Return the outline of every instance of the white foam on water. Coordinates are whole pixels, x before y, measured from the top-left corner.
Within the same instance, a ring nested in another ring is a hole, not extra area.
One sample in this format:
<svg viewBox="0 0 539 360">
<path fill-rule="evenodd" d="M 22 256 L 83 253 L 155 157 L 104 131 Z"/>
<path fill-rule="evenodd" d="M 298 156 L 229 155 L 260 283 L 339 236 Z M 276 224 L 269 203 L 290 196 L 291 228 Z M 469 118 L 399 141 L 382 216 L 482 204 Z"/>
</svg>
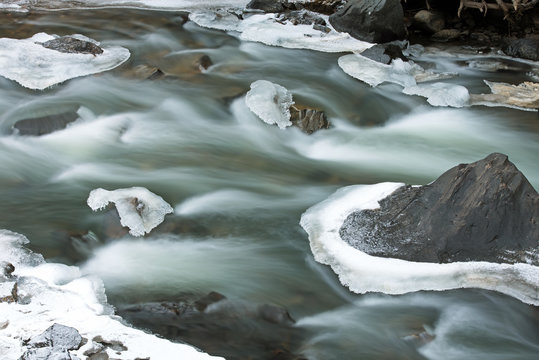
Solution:
<svg viewBox="0 0 539 360">
<path fill-rule="evenodd" d="M 19 299 L 25 300 L 18 303 L 0 303 L 0 323 L 3 327 L 0 331 L 0 358 L 17 360 L 27 349 L 24 341 L 41 333 L 53 324 L 57 323 L 76 328 L 83 337 L 90 339 L 100 335 L 105 341 L 120 341 L 128 350 L 108 354 L 115 358 L 125 360 L 137 358 L 149 358 L 159 360 L 178 359 L 223 359 L 200 352 L 186 344 L 173 343 L 142 331 L 125 326 L 119 317 L 113 315 L 113 309 L 107 304 L 103 284 L 99 279 L 93 276 L 81 276 L 78 268 L 59 264 L 36 264 L 33 259 L 28 259 L 29 251 L 21 246 L 28 241 L 24 236 L 0 229 L 0 259 L 16 264 L 14 274 L 17 278 Z M 78 350 L 69 352 L 82 359 L 87 358 L 83 353 L 93 346 L 91 339 Z M 41 258 L 36 254 L 32 254 L 33 258 Z"/>
<path fill-rule="evenodd" d="M 434 106 L 464 107 L 469 105 L 470 95 L 468 91 L 464 86 L 446 83 L 436 82 L 437 83 L 432 83 L 409 86 L 404 88 L 403 93 L 409 95 L 418 95 L 427 98 L 428 103 Z"/>
<path fill-rule="evenodd" d="M 129 50 L 118 46 L 103 47 L 103 53 L 95 55 L 89 54 L 82 54 L 64 53 L 43 47 L 39 42 L 51 40 L 56 37 L 43 33 L 39 33 L 27 39 L 0 38 L 0 76 L 16 81 L 23 86 L 31 89 L 42 90 L 70 79 L 111 70 L 125 62 L 130 56 Z"/>
<path fill-rule="evenodd" d="M 245 101 L 250 110 L 254 113 L 267 124 L 276 124 L 281 130 L 293 124 L 290 120 L 291 115 L 289 110 L 290 106 L 294 104 L 291 93 L 285 88 L 277 84 L 264 80 L 259 80 L 251 83 L 251 89 L 246 93 Z"/>
<path fill-rule="evenodd" d="M 386 197 L 404 184 L 398 183 L 382 183 L 374 185 L 359 185 L 342 188 L 326 200 L 310 208 L 302 215 L 300 223 L 308 234 L 312 253 L 318 262 L 329 265 L 339 277 L 340 282 L 355 293 L 380 292 L 391 294 L 399 294 L 423 290 L 433 290 L 437 291 L 460 288 L 479 288 L 497 291 L 514 297 L 528 304 L 539 305 L 539 267 L 526 264 L 500 264 L 484 262 L 460 262 L 444 264 L 423 263 L 371 256 L 350 246 L 340 238 L 339 230 L 347 216 L 353 212 L 368 209 L 374 209 L 379 207 L 378 201 Z"/>
<path fill-rule="evenodd" d="M 87 201 L 89 207 L 96 211 L 105 208 L 110 202 L 114 203 L 118 212 L 122 226 L 128 227 L 131 235 L 136 236 L 142 236 L 148 233 L 154 228 L 163 222 L 165 215 L 173 212 L 172 207 L 159 196 L 142 187 L 131 187 L 133 188 L 119 189 L 110 191 L 100 188 L 91 191 Z"/>
<path fill-rule="evenodd" d="M 361 52 L 374 45 L 354 38 L 347 33 L 338 32 L 331 28 L 328 33 L 314 29 L 312 25 L 300 24 L 294 25 L 289 21 L 277 21 L 276 14 L 255 14 L 240 20 L 237 16 L 226 11 L 212 12 L 203 11 L 190 13 L 189 19 L 202 27 L 234 32 L 239 33 L 240 40 L 259 42 L 272 46 L 296 49 L 308 49 L 323 52 Z"/>
</svg>

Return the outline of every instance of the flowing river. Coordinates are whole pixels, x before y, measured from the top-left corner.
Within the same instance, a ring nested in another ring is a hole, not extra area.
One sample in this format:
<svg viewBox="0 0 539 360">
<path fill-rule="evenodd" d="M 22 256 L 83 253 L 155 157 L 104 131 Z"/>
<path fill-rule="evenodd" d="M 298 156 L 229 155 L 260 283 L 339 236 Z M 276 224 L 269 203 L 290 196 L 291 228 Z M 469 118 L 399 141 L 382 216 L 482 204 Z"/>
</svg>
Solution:
<svg viewBox="0 0 539 360">
<path fill-rule="evenodd" d="M 80 33 L 107 45 L 125 46 L 132 57 L 120 67 L 101 74 L 78 78 L 42 91 L 28 90 L 0 76 L 0 227 L 27 235 L 32 249 L 43 254 L 48 261 L 79 265 L 85 274 L 97 275 L 104 281 L 109 302 L 117 307 L 146 302 L 173 301 L 189 294 L 200 296 L 216 290 L 229 298 L 256 304 L 273 304 L 287 308 L 303 336 L 294 352 L 310 359 L 536 359 L 539 352 L 539 310 L 499 293 L 473 289 L 416 293 L 399 296 L 379 294 L 355 295 L 343 287 L 330 269 L 314 262 L 306 234 L 298 223 L 302 213 L 343 186 L 393 181 L 425 185 L 458 163 L 477 161 L 492 152 L 505 152 L 535 187 L 539 189 L 539 125 L 537 112 L 497 107 L 437 108 L 429 105 L 423 98 L 404 95 L 398 85 L 386 84 L 373 88 L 345 74 L 336 64 L 340 55 L 280 48 L 242 41 L 221 31 L 201 28 L 180 13 L 123 8 L 0 14 L 0 37 L 27 38 L 39 32 L 62 35 Z M 85 203 L 92 188 L 112 189 L 142 186 L 164 198 L 176 211 L 144 239 L 126 235 L 111 211 L 93 212 Z M 284 130 L 263 123 L 246 107 L 244 95 L 252 82 L 263 79 L 282 85 L 292 92 L 297 102 L 326 110 L 332 127 L 307 136 L 295 127 Z M 477 93 L 489 91 L 482 79 L 515 83 L 528 79 L 532 65 L 504 59 L 508 70 L 493 72 L 470 66 L 467 60 L 431 55 L 423 59 L 423 65 L 460 73 L 457 81 Z M 12 126 L 17 120 L 60 112 L 78 107 L 79 120 L 61 131 L 40 137 L 13 135 Z M 151 80 L 138 80 L 131 70 L 141 64 L 162 69 L 168 76 Z M 181 61 L 194 54 L 207 54 L 214 64 L 202 74 Z M 257 358 L 239 351 L 228 359 Z"/>
</svg>

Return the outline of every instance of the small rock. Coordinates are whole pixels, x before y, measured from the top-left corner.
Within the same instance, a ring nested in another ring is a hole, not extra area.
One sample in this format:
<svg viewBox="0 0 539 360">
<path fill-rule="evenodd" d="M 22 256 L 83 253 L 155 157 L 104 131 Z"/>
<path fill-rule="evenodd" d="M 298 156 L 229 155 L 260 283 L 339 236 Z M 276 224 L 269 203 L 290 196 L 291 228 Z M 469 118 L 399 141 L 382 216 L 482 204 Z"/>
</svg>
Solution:
<svg viewBox="0 0 539 360">
<path fill-rule="evenodd" d="M 258 307 L 258 313 L 260 317 L 264 320 L 274 324 L 287 325 L 291 325 L 295 323 L 295 321 L 290 315 L 288 311 L 284 308 L 273 305 L 263 304 Z"/>
<path fill-rule="evenodd" d="M 12 277 L 12 273 L 13 273 L 15 269 L 14 265 L 8 262 L 0 262 L 0 282 L 2 278 L 4 278 L 8 279 Z"/>
<path fill-rule="evenodd" d="M 42 46 L 49 49 L 58 51 L 64 53 L 80 53 L 96 55 L 103 53 L 103 50 L 99 46 L 92 42 L 78 39 L 69 36 L 61 37 L 41 43 Z"/>
<path fill-rule="evenodd" d="M 32 136 L 40 136 L 64 129 L 68 124 L 73 122 L 78 119 L 79 115 L 75 110 L 62 113 L 35 118 L 31 118 L 17 121 L 12 127 L 17 131 L 19 135 Z"/>
<path fill-rule="evenodd" d="M 456 29 L 444 29 L 435 33 L 431 36 L 431 40 L 438 42 L 448 42 L 458 40 L 463 34 L 460 30 Z"/>
<path fill-rule="evenodd" d="M 117 340 L 106 340 L 104 339 L 100 336 L 96 336 L 91 340 L 97 343 L 101 344 L 115 351 L 120 352 L 128 350 L 128 348 L 121 342 Z"/>
<path fill-rule="evenodd" d="M 52 348 L 55 350 L 76 350 L 80 348 L 83 340 L 78 331 L 74 328 L 55 323 L 41 334 L 33 337 L 28 343 L 28 346 L 36 348 L 42 348 L 47 347 Z"/>
<path fill-rule="evenodd" d="M 197 310 L 202 312 L 210 305 L 214 303 L 216 303 L 224 299 L 226 299 L 226 296 L 217 292 L 212 291 L 207 295 L 194 302 L 194 304 Z"/>
<path fill-rule="evenodd" d="M 293 125 L 299 128 L 304 132 L 308 134 L 311 134 L 321 129 L 327 129 L 330 125 L 327 119 L 325 112 L 317 109 L 310 108 L 295 104 L 290 107 L 291 121 Z"/>
<path fill-rule="evenodd" d="M 78 360 L 78 357 L 70 355 L 67 350 L 59 350 L 55 348 L 49 347 L 45 347 L 43 348 L 39 348 L 31 349 L 27 351 L 21 356 L 19 360 Z"/>
<path fill-rule="evenodd" d="M 0 303 L 3 302 L 11 303 L 13 302 L 17 302 L 18 298 L 17 293 L 17 282 L 13 281 L 7 281 L 9 282 L 4 282 L 0 283 Z"/>
<path fill-rule="evenodd" d="M 408 61 L 408 58 L 403 54 L 403 50 L 407 44 L 405 41 L 394 41 L 389 43 L 381 44 L 377 44 L 366 50 L 361 53 L 361 55 L 378 62 L 386 64 L 390 64 L 392 60 L 398 58 L 404 61 Z"/>
<path fill-rule="evenodd" d="M 211 59 L 207 54 L 189 52 L 187 53 L 182 53 L 165 56 L 162 60 L 159 66 L 163 73 L 170 75 L 182 76 L 197 75 L 208 69 L 213 63 Z"/>
<path fill-rule="evenodd" d="M 102 351 L 91 355 L 86 359 L 88 360 L 109 360 L 109 355 L 104 351 Z"/>
<path fill-rule="evenodd" d="M 150 66 L 151 65 L 140 64 L 131 69 L 128 70 L 123 73 L 124 76 L 141 80 L 156 80 L 160 79 L 166 75 L 160 70 L 156 67 Z"/>
<path fill-rule="evenodd" d="M 414 24 L 419 28 L 427 32 L 432 34 L 442 30 L 445 28 L 445 20 L 443 15 L 437 12 L 426 10 L 421 10 L 414 15 Z"/>
</svg>

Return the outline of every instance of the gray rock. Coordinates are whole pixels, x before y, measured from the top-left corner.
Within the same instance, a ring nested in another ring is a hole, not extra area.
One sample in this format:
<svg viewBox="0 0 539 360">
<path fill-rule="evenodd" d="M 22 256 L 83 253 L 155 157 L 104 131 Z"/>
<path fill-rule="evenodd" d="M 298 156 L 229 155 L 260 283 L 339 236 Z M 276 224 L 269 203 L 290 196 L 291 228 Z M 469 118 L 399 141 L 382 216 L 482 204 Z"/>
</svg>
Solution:
<svg viewBox="0 0 539 360">
<path fill-rule="evenodd" d="M 404 186 L 381 201 L 379 209 L 356 212 L 349 215 L 340 229 L 340 237 L 352 246 L 371 255 L 398 258 L 411 261 L 442 263 L 460 261 L 483 261 L 512 263 L 527 262 L 539 265 L 539 228 L 537 224 L 539 217 L 539 195 L 520 171 L 502 154 L 494 153 L 475 163 L 459 165 L 447 171 L 431 184 L 419 187 Z"/>
<path fill-rule="evenodd" d="M 13 273 L 15 269 L 14 265 L 8 262 L 0 262 L 0 281 L 2 281 L 2 279 L 8 279 L 12 277 L 12 273 Z"/>
<path fill-rule="evenodd" d="M 366 50 L 360 54 L 370 59 L 381 63 L 388 64 L 394 59 L 399 58 L 404 61 L 408 61 L 407 57 L 403 53 L 403 49 L 406 47 L 407 43 L 406 41 L 395 41 L 387 43 L 381 44 L 377 44 Z"/>
<path fill-rule="evenodd" d="M 442 30 L 445 28 L 445 20 L 443 14 L 436 12 L 428 10 L 421 10 L 415 14 L 413 19 L 415 26 L 427 32 L 432 34 Z"/>
<path fill-rule="evenodd" d="M 80 53 L 96 55 L 104 53 L 102 49 L 97 45 L 91 42 L 78 39 L 69 36 L 61 37 L 41 43 L 42 46 L 49 49 L 58 51 L 64 53 Z"/>
<path fill-rule="evenodd" d="M 404 38 L 405 34 L 404 19 L 403 9 L 399 0 L 349 0 L 341 10 L 330 16 L 329 20 L 332 26 L 337 30 L 343 32 L 347 32 L 352 36 L 358 39 L 370 42 L 383 43 Z"/>
<path fill-rule="evenodd" d="M 83 339 L 77 330 L 74 328 L 55 323 L 41 334 L 34 337 L 26 344 L 31 347 L 38 348 L 49 347 L 58 350 L 74 350 L 79 349 L 82 344 Z"/>
<path fill-rule="evenodd" d="M 305 107 L 297 105 L 290 106 L 291 120 L 292 124 L 299 128 L 304 132 L 308 134 L 311 134 L 321 129 L 327 129 L 330 125 L 327 119 L 325 112 L 320 110 Z"/>
<path fill-rule="evenodd" d="M 72 356 L 67 350 L 59 350 L 54 348 L 48 347 L 43 348 L 39 348 L 31 349 L 27 351 L 23 354 L 19 360 L 80 360 L 76 356 Z"/>
<path fill-rule="evenodd" d="M 506 39 L 502 46 L 502 50 L 509 56 L 527 59 L 535 61 L 539 61 L 539 39 L 529 38 L 524 38 L 520 39 Z"/>
<path fill-rule="evenodd" d="M 63 113 L 34 118 L 31 118 L 17 121 L 13 126 L 17 131 L 19 135 L 34 136 L 39 136 L 51 133 L 65 128 L 70 123 L 78 119 L 78 115 L 76 111 L 69 111 Z"/>
<path fill-rule="evenodd" d="M 305 9 L 319 13 L 328 15 L 332 14 L 336 11 L 338 7 L 342 5 L 345 2 L 342 0 L 311 0 L 313 1 L 306 2 L 302 4 Z"/>
</svg>

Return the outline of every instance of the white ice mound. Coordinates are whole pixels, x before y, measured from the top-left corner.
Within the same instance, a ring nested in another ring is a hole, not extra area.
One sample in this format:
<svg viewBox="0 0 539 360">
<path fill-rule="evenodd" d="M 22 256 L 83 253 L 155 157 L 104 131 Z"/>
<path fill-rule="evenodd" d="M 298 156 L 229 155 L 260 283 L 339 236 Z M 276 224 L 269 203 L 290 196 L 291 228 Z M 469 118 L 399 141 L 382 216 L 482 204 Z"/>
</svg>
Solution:
<svg viewBox="0 0 539 360">
<path fill-rule="evenodd" d="M 403 91 L 404 94 L 411 95 L 418 95 L 427 98 L 427 102 L 434 106 L 463 107 L 469 105 L 470 97 L 468 90 L 464 86 L 446 83 L 437 82 L 435 83 L 423 84 L 406 87 Z"/>
<path fill-rule="evenodd" d="M 379 207 L 378 201 L 386 197 L 404 184 L 396 183 L 382 183 L 374 185 L 359 185 L 342 188 L 324 201 L 310 208 L 302 215 L 300 223 L 308 234 L 311 248 L 316 261 L 331 266 L 343 284 L 355 293 L 378 292 L 397 294 L 425 290 L 434 290 L 438 291 L 461 288 L 479 288 L 497 291 L 514 297 L 528 304 L 539 305 L 539 267 L 526 264 L 501 264 L 485 262 L 458 262 L 446 264 L 423 263 L 371 256 L 352 247 L 340 238 L 339 230 L 347 216 L 353 212 L 368 209 L 374 209 Z"/>
<path fill-rule="evenodd" d="M 250 91 L 247 92 L 245 100 L 248 108 L 267 124 L 276 124 L 279 128 L 283 129 L 293 124 L 290 120 L 291 115 L 289 110 L 290 106 L 294 104 L 291 93 L 285 88 L 277 84 L 264 80 L 259 80 L 252 83 Z"/>
<path fill-rule="evenodd" d="M 328 33 L 316 29 L 311 25 L 302 24 L 294 25 L 288 20 L 277 19 L 276 14 L 258 14 L 249 16 L 241 20 L 235 15 L 224 10 L 214 12 L 202 11 L 190 13 L 189 19 L 198 25 L 203 27 L 239 33 L 240 40 L 259 42 L 269 45 L 297 49 L 308 49 L 323 52 L 360 52 L 374 45 L 373 44 L 355 39 L 347 33 L 338 32 L 331 28 Z"/>
<path fill-rule="evenodd" d="M 17 302 L 0 302 L 0 359 L 19 359 L 29 346 L 24 340 L 38 335 L 55 323 L 75 328 L 88 342 L 79 349 L 70 351 L 71 358 L 87 359 L 85 352 L 100 345 L 91 340 L 98 336 L 108 342 L 120 342 L 127 349 L 118 353 L 109 348 L 106 352 L 111 357 L 124 360 L 139 358 L 164 359 L 178 360 L 183 359 L 201 360 L 220 359 L 201 352 L 186 344 L 173 343 L 169 341 L 127 326 L 114 314 L 111 306 L 107 303 L 104 286 L 101 280 L 92 276 L 81 276 L 78 267 L 52 263 L 43 263 L 36 265 L 33 259 L 42 257 L 24 248 L 23 243 L 28 242 L 24 236 L 0 229 L 0 258 L 15 265 L 15 269 L 9 281 L 17 284 Z"/>
<path fill-rule="evenodd" d="M 173 208 L 159 196 L 142 187 L 133 187 L 110 191 L 100 188 L 91 191 L 88 198 L 87 203 L 92 210 L 96 211 L 105 208 L 110 202 L 114 203 L 118 212 L 122 226 L 127 226 L 130 230 L 130 234 L 134 236 L 142 236 L 149 232 L 158 225 L 163 222 L 165 215 L 173 212 Z"/>
<path fill-rule="evenodd" d="M 16 82 L 27 88 L 41 90 L 70 79 L 110 70 L 125 62 L 130 56 L 130 51 L 120 46 L 103 47 L 103 53 L 97 55 L 78 53 L 65 53 L 43 47 L 40 43 L 58 38 L 44 33 L 39 33 L 27 39 L 0 38 L 0 75 Z M 73 37 L 83 38 L 88 41 L 96 42 L 80 35 L 74 35 Z"/>
</svg>

